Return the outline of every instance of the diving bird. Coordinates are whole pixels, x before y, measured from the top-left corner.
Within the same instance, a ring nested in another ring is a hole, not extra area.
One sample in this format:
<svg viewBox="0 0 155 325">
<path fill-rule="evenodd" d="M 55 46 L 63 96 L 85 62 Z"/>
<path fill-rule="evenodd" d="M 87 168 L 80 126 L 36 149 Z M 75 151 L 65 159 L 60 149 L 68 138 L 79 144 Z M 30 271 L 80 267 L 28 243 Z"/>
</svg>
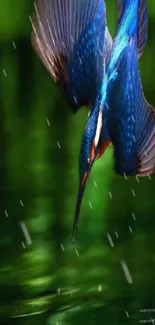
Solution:
<svg viewBox="0 0 155 325">
<path fill-rule="evenodd" d="M 103 97 L 102 90 L 102 84 L 113 46 L 113 42 L 106 23 L 106 14 L 104 0 L 86 0 L 82 1 L 70 0 L 37 0 L 35 4 L 36 14 L 32 20 L 33 25 L 32 42 L 33 46 L 55 81 L 63 88 L 68 99 L 73 112 L 75 112 L 83 105 L 89 106 L 90 112 L 86 127 L 84 133 L 80 153 L 80 180 L 78 197 L 76 207 L 74 226 L 73 228 L 74 238 L 77 228 L 82 197 L 90 171 L 94 163 L 104 152 L 106 148 L 110 143 L 110 139 L 107 124 L 107 115 L 102 107 Z M 145 0 L 140 0 L 138 10 L 138 28 L 142 30 L 143 26 L 143 16 L 144 12 L 142 2 Z M 127 1 L 117 0 L 118 18 L 119 23 Z M 144 49 L 145 44 L 141 42 L 141 35 L 138 33 L 138 52 L 140 57 Z M 147 25 L 147 16 L 145 20 L 145 25 Z M 113 75 L 115 80 L 116 74 Z"/>
<path fill-rule="evenodd" d="M 148 22 L 147 5 L 146 0 L 117 0 L 118 20 L 118 26 L 116 36 L 114 39 L 112 48 L 109 54 L 109 59 L 107 62 L 103 76 L 99 100 L 101 109 L 98 113 L 98 125 L 101 118 L 102 120 L 102 127 L 99 138 L 98 145 L 94 149 L 94 158 L 93 162 L 102 155 L 111 140 L 114 147 L 115 157 L 115 161 L 121 146 L 121 142 L 117 141 L 117 133 L 115 132 L 118 128 L 121 134 L 120 136 L 123 142 L 125 148 L 129 145 L 127 139 L 125 139 L 121 129 L 126 127 L 126 134 L 128 134 L 128 120 L 134 118 L 132 114 L 132 116 L 126 114 L 126 121 L 123 121 L 124 112 L 123 109 L 127 103 L 126 81 L 130 76 L 132 68 L 126 71 L 124 78 L 121 78 L 122 73 L 125 73 L 123 63 L 124 57 L 129 58 L 127 54 L 129 50 L 128 46 L 132 37 L 135 39 L 135 49 L 137 66 L 138 64 L 138 60 L 142 55 L 146 46 L 148 30 Z M 84 186 L 79 189 L 79 195 L 76 208 L 73 231 L 73 242 L 75 240 L 78 224 L 81 200 L 83 193 Z M 127 86 L 129 95 L 132 99 L 131 87 L 132 89 L 132 82 Z M 124 164 L 126 159 L 123 155 L 118 158 L 121 164 Z M 116 162 L 115 164 L 115 172 L 121 174 L 116 167 Z M 122 170 L 122 175 L 124 175 L 126 171 Z M 89 176 L 86 173 L 86 178 Z M 116 142 L 118 147 L 116 149 Z M 120 116 L 120 122 L 118 119 Z"/>
<path fill-rule="evenodd" d="M 102 107 L 104 111 L 104 117 L 107 120 L 109 136 L 112 142 L 114 148 L 115 170 L 118 175 L 140 176 L 147 176 L 155 172 L 155 114 L 154 110 L 147 102 L 144 95 L 138 65 L 138 58 L 143 54 L 147 39 L 147 2 L 143 0 L 128 0 L 124 1 L 119 1 L 120 9 L 120 13 L 118 29 L 115 38 L 106 73 L 103 80 L 102 95 Z M 109 108 L 106 111 L 105 107 Z"/>
<path fill-rule="evenodd" d="M 82 198 L 88 177 L 95 160 L 101 156 L 110 142 L 106 120 L 104 122 L 104 110 L 101 106 L 101 92 L 103 79 L 109 59 L 109 54 L 112 50 L 113 42 L 108 29 L 106 19 L 106 10 L 104 0 L 37 0 L 35 4 L 35 14 L 32 20 L 33 31 L 32 36 L 32 44 L 36 52 L 54 79 L 63 89 L 70 104 L 72 111 L 75 112 L 82 106 L 87 106 L 91 109 L 84 132 L 80 151 L 79 174 L 79 188 L 75 214 L 74 233 L 77 225 Z M 100 137 L 102 131 L 102 137 Z"/>
<path fill-rule="evenodd" d="M 109 108 L 108 115 L 108 128 L 110 136 L 114 149 L 115 170 L 117 174 L 121 175 L 136 176 L 148 176 L 155 172 L 155 111 L 147 101 L 144 95 L 138 64 L 138 55 L 143 51 L 147 38 L 147 2 L 143 0 L 128 0 L 124 1 L 119 1 L 124 5 L 120 17 L 120 26 L 118 32 L 118 34 L 121 38 L 126 28 L 128 36 L 128 43 L 123 51 L 117 64 L 118 76 L 109 90 L 107 94 Z M 138 7 L 141 1 L 141 14 L 142 28 L 138 30 Z M 125 17 L 131 15 L 132 19 L 132 26 L 126 25 L 125 21 Z M 117 51 L 117 39 L 114 47 L 113 51 Z M 137 42 L 139 39 L 139 54 L 137 50 Z M 137 13 L 136 18 L 135 13 Z"/>
<path fill-rule="evenodd" d="M 137 44 L 138 56 L 138 60 L 140 59 L 144 51 L 147 42 L 148 34 L 148 17 L 147 0 L 139 0 L 137 3 Z M 107 146 L 111 143 L 109 133 L 107 137 L 110 140 L 106 143 L 106 147 L 105 144 L 105 134 L 104 129 L 106 128 L 106 132 L 108 132 L 107 126 L 106 125 L 105 118 L 104 116 L 104 120 L 102 124 L 102 130 L 100 135 L 99 142 L 97 149 L 96 158 L 97 160 L 104 153 Z M 130 4 L 131 0 L 116 0 L 116 5 L 118 21 L 117 20 L 118 27 L 119 25 L 120 27 L 123 22 L 122 17 L 127 9 L 129 4 Z M 110 40 L 110 33 L 109 36 L 110 43 L 114 44 L 112 40 L 111 38 Z M 112 46 L 111 51 L 107 51 L 110 58 L 110 55 L 112 50 Z M 108 63 L 107 59 L 106 62 Z"/>
<path fill-rule="evenodd" d="M 137 3 L 137 23 L 136 27 L 137 31 L 137 42 L 138 60 L 140 59 L 143 53 L 146 46 L 148 35 L 148 15 L 147 0 L 139 0 Z M 107 120 L 104 114 L 104 119 L 102 123 L 102 128 L 96 152 L 96 160 L 104 153 L 107 146 L 111 143 L 110 136 L 108 132 L 107 124 Z M 125 15 L 126 9 L 127 11 L 128 6 L 131 2 L 131 0 L 116 0 L 116 5 L 118 20 L 117 24 L 122 28 L 121 26 L 124 22 L 124 19 L 122 19 L 123 15 Z M 113 45 L 110 52 L 109 50 L 108 52 L 109 58 L 113 48 Z M 110 41 L 114 46 L 114 42 L 110 39 L 110 35 L 108 32 Z M 105 136 L 107 140 L 108 139 L 110 139 L 106 142 L 106 146 L 105 143 Z M 108 60 L 106 60 L 106 63 L 108 63 Z M 105 135 L 106 132 L 106 137 Z"/>
</svg>

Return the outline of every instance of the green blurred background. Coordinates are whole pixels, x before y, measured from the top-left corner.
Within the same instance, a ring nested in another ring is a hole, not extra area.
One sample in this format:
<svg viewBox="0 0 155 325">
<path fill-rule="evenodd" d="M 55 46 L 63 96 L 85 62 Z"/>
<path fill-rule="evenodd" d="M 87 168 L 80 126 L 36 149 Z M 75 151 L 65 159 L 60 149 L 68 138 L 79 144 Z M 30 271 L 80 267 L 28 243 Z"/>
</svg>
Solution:
<svg viewBox="0 0 155 325">
<path fill-rule="evenodd" d="M 127 179 L 116 176 L 113 171 L 113 155 L 111 146 L 104 155 L 95 165 L 89 179 L 82 206 L 77 242 L 75 246 L 70 241 L 78 184 L 78 159 L 82 133 L 87 117 L 87 110 L 83 109 L 73 117 L 62 91 L 55 85 L 50 76 L 32 49 L 30 40 L 31 26 L 29 17 L 33 11 L 33 0 L 0 0 L 0 158 L 0 207 L 1 211 L 0 240 L 0 324 L 45 324 L 49 325 L 78 324 L 118 324 L 127 322 L 132 324 L 155 318 L 153 310 L 155 299 L 155 199 L 154 195 L 155 177 L 143 179 Z M 155 107 L 154 61 L 155 45 L 155 1 L 149 1 L 149 34 L 147 46 L 144 55 L 140 61 L 140 67 L 146 98 Z M 108 23 L 113 36 L 115 32 L 116 21 L 115 1 L 109 0 L 107 4 Z"/>
</svg>

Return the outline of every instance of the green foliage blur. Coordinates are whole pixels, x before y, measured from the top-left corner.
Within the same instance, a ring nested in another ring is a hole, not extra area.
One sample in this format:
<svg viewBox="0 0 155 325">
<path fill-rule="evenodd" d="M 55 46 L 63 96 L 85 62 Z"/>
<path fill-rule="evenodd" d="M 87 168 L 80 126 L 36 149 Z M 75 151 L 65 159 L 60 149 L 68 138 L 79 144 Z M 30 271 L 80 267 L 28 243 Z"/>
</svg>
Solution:
<svg viewBox="0 0 155 325">
<path fill-rule="evenodd" d="M 80 288 L 80 295 L 96 299 L 98 285 L 102 284 L 103 296 L 104 300 L 119 296 L 132 295 L 137 291 L 142 297 L 154 292 L 155 253 L 154 248 L 155 224 L 154 218 L 155 206 L 154 192 L 155 184 L 155 177 L 143 179 L 126 179 L 116 176 L 113 171 L 113 154 L 111 146 L 94 167 L 87 186 L 83 202 L 77 240 L 77 245 L 72 245 L 70 240 L 78 185 L 78 178 L 79 150 L 83 131 L 87 117 L 87 109 L 82 109 L 74 117 L 70 111 L 61 89 L 56 85 L 31 47 L 31 25 L 29 17 L 33 15 L 33 0 L 0 0 L 0 158 L 0 207 L 1 211 L 0 244 L 0 301 L 7 302 L 30 299 L 30 305 L 34 297 L 52 292 L 56 294 L 58 288 Z M 149 15 L 149 34 L 147 46 L 143 56 L 140 61 L 140 68 L 145 94 L 149 103 L 155 107 L 154 59 L 155 49 L 155 1 L 148 1 Z M 107 16 L 110 29 L 114 37 L 116 25 L 116 13 L 114 7 L 115 1 L 109 0 L 107 4 Z M 120 263 L 123 258 L 130 266 L 135 283 L 130 287 L 124 278 Z M 21 220 L 25 223 L 32 239 L 32 245 L 27 245 L 20 224 Z M 24 302 L 17 312 L 9 307 L 5 309 L 6 314 L 11 315 L 29 311 L 29 306 Z M 42 301 L 36 305 L 30 307 L 35 311 L 44 309 L 48 301 Z M 107 231 L 113 238 L 116 247 L 111 249 L 107 237 Z M 60 305 L 66 302 L 65 297 L 61 295 Z M 119 238 L 115 237 L 115 232 L 119 234 Z"/>
</svg>

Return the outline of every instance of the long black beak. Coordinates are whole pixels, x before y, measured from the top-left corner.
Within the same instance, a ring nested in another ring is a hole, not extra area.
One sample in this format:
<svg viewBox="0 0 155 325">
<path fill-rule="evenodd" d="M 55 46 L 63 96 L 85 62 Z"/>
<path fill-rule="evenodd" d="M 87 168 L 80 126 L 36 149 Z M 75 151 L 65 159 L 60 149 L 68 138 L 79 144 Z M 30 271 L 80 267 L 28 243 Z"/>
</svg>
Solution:
<svg viewBox="0 0 155 325">
<path fill-rule="evenodd" d="M 82 184 L 81 182 L 79 187 L 77 200 L 75 214 L 73 227 L 72 238 L 72 242 L 75 243 L 76 241 L 76 235 L 78 226 L 80 210 L 83 196 L 85 188 L 89 173 L 88 173 L 86 178 L 85 179 L 83 183 Z"/>
</svg>

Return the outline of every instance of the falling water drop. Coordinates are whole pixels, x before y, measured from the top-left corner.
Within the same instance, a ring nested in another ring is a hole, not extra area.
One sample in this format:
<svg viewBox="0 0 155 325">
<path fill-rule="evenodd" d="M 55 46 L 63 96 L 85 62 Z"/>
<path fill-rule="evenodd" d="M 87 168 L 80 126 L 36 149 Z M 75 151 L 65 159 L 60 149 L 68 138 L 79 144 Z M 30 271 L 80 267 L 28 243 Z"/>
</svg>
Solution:
<svg viewBox="0 0 155 325">
<path fill-rule="evenodd" d="M 114 247 L 114 243 L 109 233 L 107 233 L 107 237 L 109 241 L 111 247 Z"/>
<path fill-rule="evenodd" d="M 65 249 L 62 243 L 61 246 L 61 247 L 64 252 L 65 250 Z"/>
<path fill-rule="evenodd" d="M 57 141 L 58 148 L 60 149 L 61 147 L 59 142 Z"/>
<path fill-rule="evenodd" d="M 50 126 L 50 122 L 48 118 L 46 119 L 48 126 Z"/>
<path fill-rule="evenodd" d="M 92 209 L 92 205 L 90 201 L 88 202 L 91 209 Z"/>
<path fill-rule="evenodd" d="M 131 284 L 133 283 L 133 280 L 129 271 L 127 264 L 122 260 L 123 261 L 120 261 L 122 268 L 124 272 L 124 274 L 128 283 Z"/>
<path fill-rule="evenodd" d="M 20 225 L 24 235 L 26 242 L 28 245 L 32 245 L 32 240 L 29 233 L 27 228 L 24 222 L 22 221 L 20 221 Z"/>
<path fill-rule="evenodd" d="M 4 72 L 5 77 L 7 77 L 7 74 L 5 69 L 3 69 L 3 74 Z"/>
<path fill-rule="evenodd" d="M 5 215 L 8 219 L 8 212 L 5 210 L 4 211 Z"/>
</svg>

